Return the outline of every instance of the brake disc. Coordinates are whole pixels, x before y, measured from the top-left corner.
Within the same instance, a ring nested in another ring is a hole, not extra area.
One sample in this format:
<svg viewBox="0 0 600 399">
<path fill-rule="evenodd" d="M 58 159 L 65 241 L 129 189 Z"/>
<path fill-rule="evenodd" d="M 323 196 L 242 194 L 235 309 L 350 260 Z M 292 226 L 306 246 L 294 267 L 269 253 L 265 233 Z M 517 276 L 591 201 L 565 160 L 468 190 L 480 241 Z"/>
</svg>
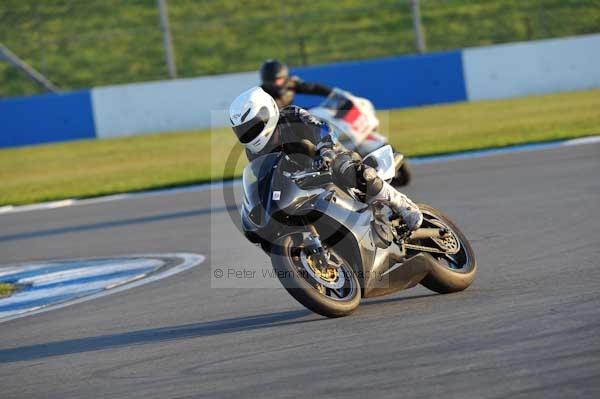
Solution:
<svg viewBox="0 0 600 399">
<path fill-rule="evenodd" d="M 459 252 L 460 248 L 460 241 L 458 241 L 453 233 L 450 232 L 441 238 L 432 238 L 433 241 L 442 248 L 443 251 L 448 254 L 455 254 Z"/>
<path fill-rule="evenodd" d="M 310 265 L 310 261 L 303 250 L 300 254 L 300 259 L 302 264 L 304 268 L 309 274 L 314 279 L 320 284 L 328 288 L 337 290 L 343 287 L 345 283 L 345 273 L 341 270 L 336 270 L 335 275 L 324 275 L 323 272 L 317 270 Z"/>
<path fill-rule="evenodd" d="M 417 250 L 427 252 L 445 254 L 455 254 L 459 252 L 461 248 L 460 242 L 453 231 L 449 227 L 437 220 L 429 220 L 427 221 L 437 227 L 444 228 L 448 232 L 441 238 L 433 237 L 430 239 L 440 247 L 439 249 L 416 244 L 405 243 L 404 247 L 408 249 Z"/>
</svg>

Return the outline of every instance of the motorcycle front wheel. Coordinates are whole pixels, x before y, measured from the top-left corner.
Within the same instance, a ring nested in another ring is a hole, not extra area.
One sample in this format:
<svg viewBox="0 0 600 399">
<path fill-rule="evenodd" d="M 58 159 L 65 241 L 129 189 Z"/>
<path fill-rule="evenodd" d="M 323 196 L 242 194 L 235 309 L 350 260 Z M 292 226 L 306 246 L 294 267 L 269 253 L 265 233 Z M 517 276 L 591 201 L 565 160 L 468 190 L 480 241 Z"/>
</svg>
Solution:
<svg viewBox="0 0 600 399">
<path fill-rule="evenodd" d="M 302 305 L 316 313 L 331 318 L 341 317 L 351 314 L 358 306 L 361 299 L 361 288 L 357 277 L 349 263 L 336 251 L 332 248 L 324 248 L 330 267 L 324 272 L 315 266 L 303 248 L 303 233 L 295 233 L 281 238 L 274 243 L 271 252 L 271 261 L 276 274 L 284 288 Z"/>
</svg>

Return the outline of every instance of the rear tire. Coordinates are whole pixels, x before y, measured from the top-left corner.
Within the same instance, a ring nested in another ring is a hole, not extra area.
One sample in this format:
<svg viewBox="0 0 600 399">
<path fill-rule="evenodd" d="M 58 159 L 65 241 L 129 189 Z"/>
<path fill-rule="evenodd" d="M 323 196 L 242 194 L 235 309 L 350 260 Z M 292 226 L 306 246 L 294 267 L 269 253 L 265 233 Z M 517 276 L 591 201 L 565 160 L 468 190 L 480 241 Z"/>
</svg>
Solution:
<svg viewBox="0 0 600 399">
<path fill-rule="evenodd" d="M 411 182 L 412 176 L 412 171 L 410 166 L 407 160 L 405 159 L 401 167 L 399 168 L 391 182 L 391 185 L 395 187 L 403 187 L 407 185 Z"/>
<path fill-rule="evenodd" d="M 469 287 L 474 280 L 477 270 L 477 264 L 473 250 L 469 242 L 465 236 L 455 224 L 445 215 L 440 211 L 428 205 L 419 204 L 419 207 L 425 215 L 432 215 L 437 219 L 450 228 L 460 242 L 466 261 L 463 267 L 459 269 L 454 269 L 445 264 L 437 258 L 433 267 L 429 274 L 421 281 L 422 285 L 431 290 L 443 294 L 452 293 L 461 291 Z"/>
<path fill-rule="evenodd" d="M 345 274 L 346 278 L 351 279 L 348 283 L 353 287 L 347 299 L 341 300 L 332 299 L 317 290 L 317 288 L 308 282 L 303 274 L 307 274 L 292 260 L 292 249 L 298 245 L 294 243 L 292 234 L 278 240 L 272 248 L 271 259 L 272 265 L 280 281 L 286 290 L 301 304 L 314 312 L 329 318 L 334 318 L 346 316 L 352 313 L 359 305 L 361 298 L 361 291 L 358 279 L 350 266 Z M 337 253 L 334 254 L 341 259 L 345 265 L 349 265 L 343 257 Z"/>
</svg>

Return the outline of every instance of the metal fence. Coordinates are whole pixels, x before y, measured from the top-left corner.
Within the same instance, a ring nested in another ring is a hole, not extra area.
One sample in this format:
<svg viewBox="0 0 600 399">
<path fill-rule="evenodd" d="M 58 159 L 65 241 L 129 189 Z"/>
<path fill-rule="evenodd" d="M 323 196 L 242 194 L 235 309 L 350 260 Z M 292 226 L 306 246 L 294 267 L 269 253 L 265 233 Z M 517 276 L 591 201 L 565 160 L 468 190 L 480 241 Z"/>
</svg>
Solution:
<svg viewBox="0 0 600 399">
<path fill-rule="evenodd" d="M 413 53 L 420 51 L 434 51 L 480 45 L 600 32 L 600 0 L 383 0 L 291 1 L 275 0 L 238 2 L 233 0 L 45 0 L 3 0 L 0 4 L 0 41 L 24 61 L 62 89 L 68 89 L 140 81 L 164 79 L 176 75 L 182 77 L 255 70 L 265 58 L 279 58 L 294 66 Z M 0 96 L 32 94 L 42 90 L 9 64 L 0 62 Z M 165 56 L 165 44 L 171 42 L 173 61 L 170 67 Z M 415 34 L 419 19 L 422 24 L 422 38 L 418 41 Z M 159 12 L 161 2 L 166 7 L 163 19 Z M 420 11 L 420 18 L 414 18 L 416 9 Z"/>
</svg>

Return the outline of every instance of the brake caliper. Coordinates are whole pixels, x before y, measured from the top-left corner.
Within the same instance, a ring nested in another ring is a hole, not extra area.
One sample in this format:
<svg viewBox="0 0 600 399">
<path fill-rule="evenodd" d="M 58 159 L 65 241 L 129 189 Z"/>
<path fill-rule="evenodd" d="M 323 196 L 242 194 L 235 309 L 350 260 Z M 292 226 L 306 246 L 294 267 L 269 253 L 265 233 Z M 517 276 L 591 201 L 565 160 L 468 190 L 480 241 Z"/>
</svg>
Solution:
<svg viewBox="0 0 600 399">
<path fill-rule="evenodd" d="M 331 265 L 326 252 L 318 236 L 310 234 L 304 241 L 304 249 L 307 256 L 307 261 L 309 266 L 317 276 L 325 281 L 332 282 L 338 279 L 338 272 L 337 267 Z"/>
</svg>

